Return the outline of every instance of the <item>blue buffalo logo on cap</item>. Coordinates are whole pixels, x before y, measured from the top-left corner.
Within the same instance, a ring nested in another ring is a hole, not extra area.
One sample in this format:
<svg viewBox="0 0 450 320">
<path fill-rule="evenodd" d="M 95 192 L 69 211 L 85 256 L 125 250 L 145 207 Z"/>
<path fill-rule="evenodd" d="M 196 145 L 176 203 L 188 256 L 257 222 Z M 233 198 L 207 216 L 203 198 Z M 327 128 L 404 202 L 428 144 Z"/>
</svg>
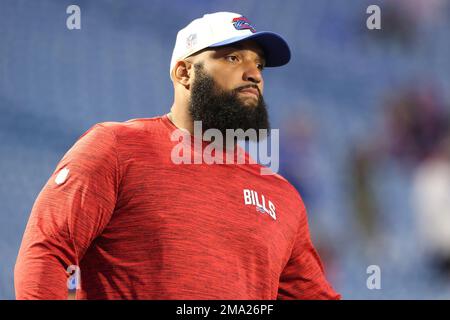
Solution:
<svg viewBox="0 0 450 320">
<path fill-rule="evenodd" d="M 240 17 L 234 18 L 232 21 L 234 27 L 238 30 L 243 30 L 248 29 L 253 33 L 257 32 L 256 31 L 256 29 L 252 26 L 250 22 L 246 17 L 242 16 Z"/>
</svg>

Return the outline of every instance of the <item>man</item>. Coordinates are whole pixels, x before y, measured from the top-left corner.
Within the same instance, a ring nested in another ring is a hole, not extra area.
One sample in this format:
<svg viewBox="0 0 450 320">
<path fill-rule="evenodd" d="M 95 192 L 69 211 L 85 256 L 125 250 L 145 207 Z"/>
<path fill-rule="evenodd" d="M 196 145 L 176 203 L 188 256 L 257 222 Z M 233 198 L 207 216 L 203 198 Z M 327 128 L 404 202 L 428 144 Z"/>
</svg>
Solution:
<svg viewBox="0 0 450 320">
<path fill-rule="evenodd" d="M 246 18 L 234 13 L 219 12 L 196 19 L 178 33 L 170 67 L 170 74 L 174 84 L 174 102 L 169 115 L 147 119 L 134 119 L 122 123 L 110 122 L 97 124 L 87 131 L 64 156 L 36 200 L 24 236 L 15 268 L 15 286 L 17 299 L 67 299 L 67 270 L 80 270 L 81 288 L 76 292 L 79 299 L 340 299 L 325 279 L 322 265 L 310 239 L 305 207 L 297 191 L 279 175 L 260 175 L 260 164 L 238 163 L 214 164 L 176 164 L 172 152 L 179 142 L 172 139 L 174 131 L 181 129 L 189 134 L 188 140 L 196 141 L 194 121 L 201 121 L 203 130 L 214 129 L 224 132 L 228 129 L 267 129 L 269 125 L 264 101 L 262 69 L 286 64 L 290 58 L 289 48 L 281 36 L 268 32 L 257 32 Z"/>
</svg>

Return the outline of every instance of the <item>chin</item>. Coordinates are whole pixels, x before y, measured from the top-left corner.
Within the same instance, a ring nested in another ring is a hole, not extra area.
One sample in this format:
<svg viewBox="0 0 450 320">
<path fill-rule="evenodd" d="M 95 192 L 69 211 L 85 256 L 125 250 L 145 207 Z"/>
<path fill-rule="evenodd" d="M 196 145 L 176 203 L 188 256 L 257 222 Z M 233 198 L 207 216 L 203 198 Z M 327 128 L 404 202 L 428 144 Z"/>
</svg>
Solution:
<svg viewBox="0 0 450 320">
<path fill-rule="evenodd" d="M 242 104 L 247 107 L 256 107 L 258 104 L 258 100 L 256 99 L 250 98 L 245 99 L 241 100 Z"/>
</svg>

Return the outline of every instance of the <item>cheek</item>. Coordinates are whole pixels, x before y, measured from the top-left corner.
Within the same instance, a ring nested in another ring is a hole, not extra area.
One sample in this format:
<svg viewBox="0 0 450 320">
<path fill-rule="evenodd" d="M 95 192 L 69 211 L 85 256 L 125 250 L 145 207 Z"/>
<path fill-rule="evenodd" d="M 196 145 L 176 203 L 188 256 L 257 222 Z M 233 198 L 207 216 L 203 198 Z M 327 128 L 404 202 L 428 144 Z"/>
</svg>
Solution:
<svg viewBox="0 0 450 320">
<path fill-rule="evenodd" d="M 215 86 L 219 88 L 220 89 L 226 89 L 226 82 L 227 82 L 226 78 L 227 78 L 225 73 L 216 66 L 211 66 L 207 69 L 206 69 L 209 76 L 213 79 Z"/>
<path fill-rule="evenodd" d="M 242 80 L 240 77 L 239 73 L 225 65 L 221 65 L 217 64 L 219 65 L 210 66 L 209 73 L 213 78 L 217 86 L 222 90 L 229 91 L 233 90 L 237 87 L 242 84 Z"/>
<path fill-rule="evenodd" d="M 222 90 L 228 90 L 230 89 L 229 82 L 229 78 L 225 75 L 218 73 L 214 78 L 215 83 L 218 88 Z"/>
<path fill-rule="evenodd" d="M 226 75 L 222 74 L 215 77 L 214 78 L 216 85 L 219 89 L 226 91 L 231 91 L 238 87 L 240 82 L 239 81 L 235 81 L 230 75 Z"/>
</svg>

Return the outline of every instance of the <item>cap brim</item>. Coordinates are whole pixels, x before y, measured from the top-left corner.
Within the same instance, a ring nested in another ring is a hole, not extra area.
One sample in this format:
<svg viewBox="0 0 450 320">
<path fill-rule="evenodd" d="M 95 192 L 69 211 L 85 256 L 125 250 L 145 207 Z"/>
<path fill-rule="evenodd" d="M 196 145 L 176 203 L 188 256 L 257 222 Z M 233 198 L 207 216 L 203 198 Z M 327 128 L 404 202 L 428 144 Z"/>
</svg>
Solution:
<svg viewBox="0 0 450 320">
<path fill-rule="evenodd" d="M 213 44 L 208 47 L 217 47 L 224 46 L 242 41 L 251 39 L 258 43 L 261 47 L 264 52 L 265 56 L 266 63 L 266 67 L 276 67 L 284 65 L 288 63 L 291 57 L 291 53 L 288 45 L 286 41 L 279 35 L 272 32 L 262 31 L 248 35 L 235 37 Z"/>
</svg>

